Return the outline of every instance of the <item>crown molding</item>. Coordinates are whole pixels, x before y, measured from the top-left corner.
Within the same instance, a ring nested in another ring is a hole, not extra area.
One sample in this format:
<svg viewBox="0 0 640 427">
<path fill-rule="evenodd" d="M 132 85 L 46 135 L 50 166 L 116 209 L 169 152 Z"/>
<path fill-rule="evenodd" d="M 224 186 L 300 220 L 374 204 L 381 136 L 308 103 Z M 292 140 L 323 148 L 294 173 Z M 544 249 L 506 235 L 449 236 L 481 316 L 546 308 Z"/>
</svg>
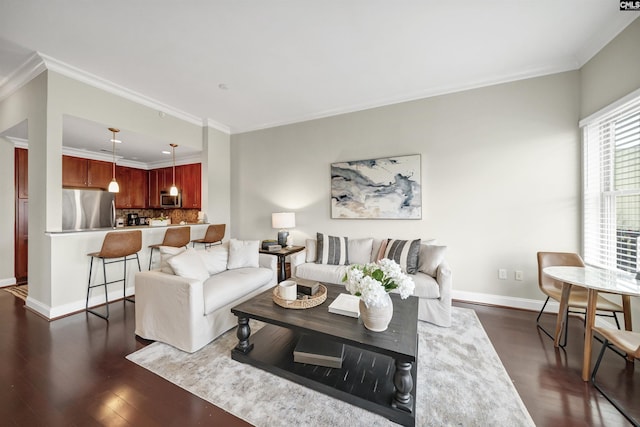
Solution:
<svg viewBox="0 0 640 427">
<path fill-rule="evenodd" d="M 0 82 L 0 102 L 7 98 L 20 88 L 47 69 L 43 61 L 37 53 L 34 53 L 21 65 L 8 76 Z"/>
<path fill-rule="evenodd" d="M 27 139 L 9 136 L 5 136 L 6 139 L 13 143 L 15 148 L 19 148 L 28 149 L 28 141 Z"/>
<path fill-rule="evenodd" d="M 107 80 L 92 74 L 73 66 L 41 53 L 38 54 L 44 62 L 46 69 L 56 72 L 70 78 L 113 94 L 137 103 L 159 111 L 159 113 L 164 113 L 193 124 L 200 126 L 202 125 L 202 119 L 196 116 L 172 107 L 168 105 Z"/>
<path fill-rule="evenodd" d="M 231 134 L 231 129 L 230 127 L 209 118 L 205 119 L 203 119 L 202 124 L 203 127 L 208 127 L 216 129 L 226 134 Z"/>
<path fill-rule="evenodd" d="M 370 102 L 353 105 L 300 116 L 284 121 L 267 123 L 253 127 L 242 128 L 235 130 L 232 134 L 237 134 L 273 128 L 286 125 L 291 125 L 313 120 L 321 119 L 345 114 L 361 112 L 366 110 L 445 95 L 466 91 L 538 77 L 575 70 L 579 68 L 578 61 L 571 56 L 551 67 L 537 67 L 517 73 L 507 74 L 488 79 L 480 80 L 463 85 L 451 86 L 437 86 L 421 91 L 382 98 Z"/>
</svg>

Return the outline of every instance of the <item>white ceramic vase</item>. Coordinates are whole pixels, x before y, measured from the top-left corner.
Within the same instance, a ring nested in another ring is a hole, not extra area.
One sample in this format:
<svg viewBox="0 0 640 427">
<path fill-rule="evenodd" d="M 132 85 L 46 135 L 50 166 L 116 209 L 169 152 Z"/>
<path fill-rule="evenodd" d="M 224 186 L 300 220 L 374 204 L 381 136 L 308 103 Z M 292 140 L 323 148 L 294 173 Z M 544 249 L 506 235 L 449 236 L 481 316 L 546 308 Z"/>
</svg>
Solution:
<svg viewBox="0 0 640 427">
<path fill-rule="evenodd" d="M 363 321 L 364 326 L 368 329 L 375 332 L 381 332 L 386 330 L 393 316 L 393 305 L 390 296 L 386 293 L 387 304 L 383 307 L 372 307 L 368 308 L 364 302 L 360 299 L 359 305 L 360 311 L 360 315 Z"/>
</svg>

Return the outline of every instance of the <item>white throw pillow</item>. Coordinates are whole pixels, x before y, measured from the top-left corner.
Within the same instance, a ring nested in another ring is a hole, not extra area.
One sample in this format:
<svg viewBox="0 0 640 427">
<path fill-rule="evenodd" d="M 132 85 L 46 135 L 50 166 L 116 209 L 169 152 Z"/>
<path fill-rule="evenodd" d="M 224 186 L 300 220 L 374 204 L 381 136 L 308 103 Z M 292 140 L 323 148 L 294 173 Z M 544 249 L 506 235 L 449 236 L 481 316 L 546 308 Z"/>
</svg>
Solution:
<svg viewBox="0 0 640 427">
<path fill-rule="evenodd" d="M 160 246 L 159 248 L 161 260 L 160 261 L 160 268 L 161 272 L 168 274 L 175 274 L 173 269 L 168 263 L 169 259 L 181 253 L 186 251 L 185 247 Z"/>
<path fill-rule="evenodd" d="M 222 243 L 224 244 L 214 246 L 198 252 L 202 258 L 205 265 L 210 275 L 217 274 L 226 270 L 228 262 L 229 254 L 228 242 Z"/>
<path fill-rule="evenodd" d="M 435 277 L 437 272 L 438 266 L 443 262 L 447 246 L 439 246 L 422 244 L 420 249 L 419 258 L 419 265 L 418 270 L 430 276 Z"/>
<path fill-rule="evenodd" d="M 259 240 L 251 241 L 243 241 L 235 239 L 231 239 L 229 242 L 229 254 L 227 268 L 230 269 L 234 269 L 248 267 L 259 267 Z"/>
<path fill-rule="evenodd" d="M 362 238 L 358 239 L 348 239 L 348 248 L 349 264 L 366 264 L 370 262 L 372 255 L 373 242 L 373 238 Z"/>
<path fill-rule="evenodd" d="M 317 258 L 316 245 L 316 240 L 312 239 L 306 239 L 306 247 L 305 245 L 306 253 L 306 262 L 311 263 L 315 263 Z"/>
<path fill-rule="evenodd" d="M 209 274 L 205 265 L 198 251 L 191 249 L 185 251 L 168 259 L 167 261 L 177 276 L 204 281 L 209 278 Z"/>
</svg>

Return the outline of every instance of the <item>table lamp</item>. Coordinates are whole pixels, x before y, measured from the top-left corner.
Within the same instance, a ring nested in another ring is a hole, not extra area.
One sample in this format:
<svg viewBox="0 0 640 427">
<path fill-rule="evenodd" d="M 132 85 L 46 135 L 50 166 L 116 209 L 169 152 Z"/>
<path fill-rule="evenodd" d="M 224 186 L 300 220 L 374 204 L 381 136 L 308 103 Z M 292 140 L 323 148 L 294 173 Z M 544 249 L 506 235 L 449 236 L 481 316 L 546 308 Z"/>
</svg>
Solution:
<svg viewBox="0 0 640 427">
<path fill-rule="evenodd" d="M 278 236 L 278 244 L 284 247 L 287 245 L 287 238 L 289 233 L 286 229 L 295 227 L 295 213 L 291 212 L 282 212 L 278 213 L 272 213 L 272 228 L 279 229 Z"/>
</svg>

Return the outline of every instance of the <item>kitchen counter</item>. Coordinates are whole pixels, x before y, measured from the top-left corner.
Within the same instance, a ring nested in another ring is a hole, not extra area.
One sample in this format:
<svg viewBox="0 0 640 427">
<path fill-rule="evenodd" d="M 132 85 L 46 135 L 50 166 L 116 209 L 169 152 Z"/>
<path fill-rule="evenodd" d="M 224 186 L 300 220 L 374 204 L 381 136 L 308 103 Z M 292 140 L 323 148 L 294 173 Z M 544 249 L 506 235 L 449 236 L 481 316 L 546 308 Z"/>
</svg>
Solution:
<svg viewBox="0 0 640 427">
<path fill-rule="evenodd" d="M 207 223 L 186 223 L 184 224 L 170 224 L 163 226 L 158 226 L 142 225 L 134 226 L 112 227 L 95 228 L 87 229 L 74 229 L 70 230 L 54 231 L 47 232 L 44 234 L 51 235 L 59 234 L 80 233 L 94 232 L 117 231 L 122 231 L 139 229 L 143 230 L 148 229 L 164 229 L 168 227 L 191 226 L 197 226 L 210 225 Z M 192 241 L 194 239 L 192 235 Z"/>
<path fill-rule="evenodd" d="M 45 233 L 51 244 L 51 258 L 49 266 L 51 270 L 51 306 L 46 306 L 35 300 L 29 302 L 29 307 L 50 319 L 57 318 L 72 313 L 84 310 L 87 293 L 87 283 L 89 276 L 89 258 L 87 254 L 100 251 L 105 235 L 110 232 L 118 232 L 136 230 L 142 230 L 142 248 L 139 253 L 140 265 L 143 271 L 148 268 L 150 251 L 148 246 L 162 243 L 166 229 L 170 227 L 189 226 L 191 233 L 190 240 L 203 239 L 209 224 L 172 224 L 165 226 L 150 226 L 146 225 L 115 228 L 104 228 L 88 230 L 69 230 Z M 135 274 L 138 270 L 137 262 L 133 260 L 127 262 L 127 284 L 126 295 L 135 294 Z M 115 263 L 107 266 L 107 277 L 108 281 L 123 277 L 123 263 Z M 123 298 L 123 286 L 121 282 L 108 285 L 109 302 Z M 89 306 L 105 302 L 103 289 L 93 290 L 89 303 Z M 102 282 L 102 264 L 97 268 L 94 260 L 92 283 Z M 158 267 L 158 251 L 154 251 L 154 268 Z"/>
</svg>

